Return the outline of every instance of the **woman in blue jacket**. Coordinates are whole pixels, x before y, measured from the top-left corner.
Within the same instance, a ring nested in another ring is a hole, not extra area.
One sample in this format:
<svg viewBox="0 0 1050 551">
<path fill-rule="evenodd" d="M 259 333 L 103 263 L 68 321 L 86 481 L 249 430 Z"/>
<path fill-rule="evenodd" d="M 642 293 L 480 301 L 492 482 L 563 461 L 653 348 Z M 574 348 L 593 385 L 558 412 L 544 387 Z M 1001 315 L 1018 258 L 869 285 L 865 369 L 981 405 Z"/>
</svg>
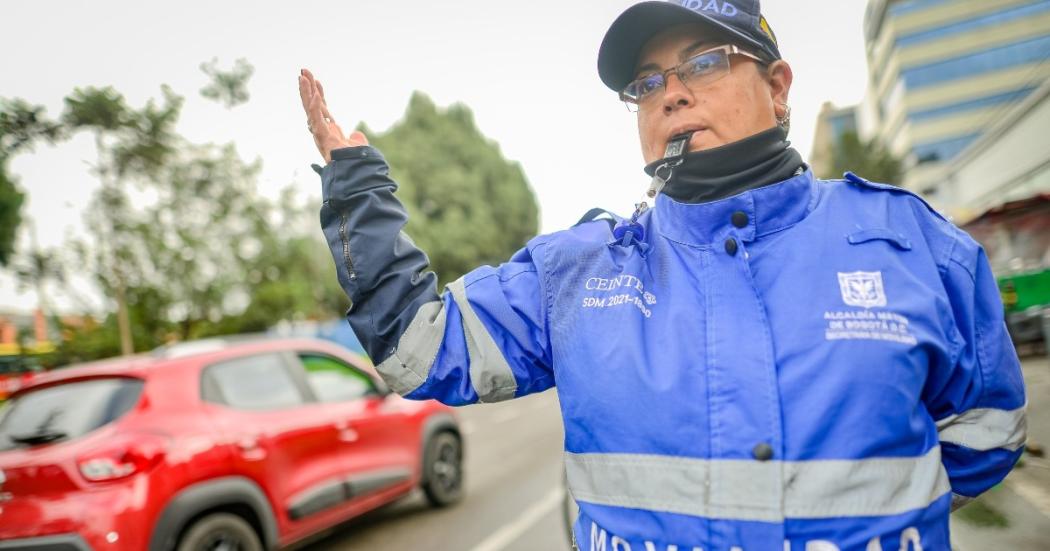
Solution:
<svg viewBox="0 0 1050 551">
<path fill-rule="evenodd" d="M 912 193 L 847 174 L 843 180 L 818 181 L 786 141 L 792 73 L 756 0 L 645 2 L 629 9 L 612 24 L 599 53 L 599 76 L 637 112 L 640 143 L 652 181 L 652 204 L 613 224 L 599 220 L 533 239 L 504 265 L 477 268 L 438 293 L 424 254 L 401 231 L 407 219 L 382 156 L 359 131 L 345 136 L 327 109 L 320 84 L 304 70 L 299 88 L 315 142 L 324 159 L 322 225 L 351 305 L 347 318 L 391 388 L 410 399 L 436 399 L 456 405 L 505 400 L 557 386 L 565 425 L 565 460 L 570 488 L 582 511 L 574 531 L 582 549 L 619 551 L 688 550 L 949 550 L 948 512 L 1003 479 L 1021 454 L 1025 438 L 1024 393 L 1019 363 L 1005 329 L 997 287 L 981 247 Z"/>
</svg>

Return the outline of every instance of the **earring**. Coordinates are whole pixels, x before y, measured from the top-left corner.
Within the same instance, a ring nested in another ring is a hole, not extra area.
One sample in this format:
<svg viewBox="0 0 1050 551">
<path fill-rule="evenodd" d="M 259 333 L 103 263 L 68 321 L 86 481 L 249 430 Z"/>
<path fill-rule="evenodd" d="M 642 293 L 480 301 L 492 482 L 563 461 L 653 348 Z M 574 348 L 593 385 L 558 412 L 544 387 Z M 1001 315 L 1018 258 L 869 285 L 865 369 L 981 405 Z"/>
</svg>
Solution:
<svg viewBox="0 0 1050 551">
<path fill-rule="evenodd" d="M 789 132 L 791 123 L 790 119 L 791 115 L 791 107 L 786 103 L 781 103 L 777 105 L 781 105 L 784 109 L 784 114 L 781 116 L 776 116 L 776 121 L 779 126 L 783 128 L 785 132 Z"/>
</svg>

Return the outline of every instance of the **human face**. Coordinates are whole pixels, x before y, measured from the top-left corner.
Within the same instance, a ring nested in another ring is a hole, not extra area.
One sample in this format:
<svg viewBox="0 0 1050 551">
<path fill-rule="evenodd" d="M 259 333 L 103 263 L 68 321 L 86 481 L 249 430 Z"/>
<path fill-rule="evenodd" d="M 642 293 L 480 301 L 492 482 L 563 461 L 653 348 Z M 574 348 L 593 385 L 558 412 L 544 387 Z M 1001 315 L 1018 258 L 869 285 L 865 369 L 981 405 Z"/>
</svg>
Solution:
<svg viewBox="0 0 1050 551">
<path fill-rule="evenodd" d="M 688 151 L 700 151 L 731 143 L 771 128 L 776 124 L 776 117 L 784 114 L 791 81 L 791 69 L 784 61 L 778 61 L 766 67 L 744 56 L 732 55 L 730 73 L 716 81 L 698 86 L 685 84 L 672 72 L 667 80 L 666 87 L 641 104 L 637 113 L 640 142 L 646 165 L 663 157 L 667 144 L 673 136 L 694 130 Z M 725 44 L 701 25 L 689 24 L 674 27 L 660 33 L 650 40 L 641 51 L 635 77 L 664 71 L 681 63 L 693 55 Z"/>
</svg>

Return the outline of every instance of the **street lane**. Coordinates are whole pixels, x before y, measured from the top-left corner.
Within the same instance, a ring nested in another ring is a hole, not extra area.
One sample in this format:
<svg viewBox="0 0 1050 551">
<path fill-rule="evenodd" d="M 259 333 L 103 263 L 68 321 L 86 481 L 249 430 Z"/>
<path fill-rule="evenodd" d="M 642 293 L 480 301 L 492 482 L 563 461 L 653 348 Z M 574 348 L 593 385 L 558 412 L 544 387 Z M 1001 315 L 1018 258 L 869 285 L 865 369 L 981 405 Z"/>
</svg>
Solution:
<svg viewBox="0 0 1050 551">
<path fill-rule="evenodd" d="M 553 495 L 560 490 L 563 469 L 562 458 L 563 435 L 556 393 L 549 391 L 541 394 L 498 404 L 470 406 L 457 410 L 464 433 L 466 492 L 464 500 L 451 508 L 439 510 L 429 507 L 419 491 L 397 503 L 364 516 L 333 531 L 303 548 L 308 551 L 400 550 L 497 551 L 526 550 L 560 551 L 569 548 L 561 520 L 560 501 Z"/>
</svg>

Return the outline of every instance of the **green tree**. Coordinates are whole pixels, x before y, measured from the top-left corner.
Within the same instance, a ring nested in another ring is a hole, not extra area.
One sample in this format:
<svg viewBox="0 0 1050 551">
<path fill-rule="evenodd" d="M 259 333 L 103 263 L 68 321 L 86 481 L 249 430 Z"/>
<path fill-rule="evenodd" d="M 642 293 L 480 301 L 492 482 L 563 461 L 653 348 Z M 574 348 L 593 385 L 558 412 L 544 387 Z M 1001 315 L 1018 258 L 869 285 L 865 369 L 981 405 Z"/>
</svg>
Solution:
<svg viewBox="0 0 1050 551">
<path fill-rule="evenodd" d="M 901 183 L 903 172 L 901 161 L 894 156 L 877 140 L 862 141 L 855 132 L 847 132 L 842 134 L 837 142 L 832 147 L 830 174 L 817 175 L 822 178 L 838 178 L 847 171 L 853 172 L 869 180 L 897 185 Z"/>
<path fill-rule="evenodd" d="M 326 243 L 317 228 L 317 199 L 303 201 L 293 187 L 287 187 L 275 203 L 274 213 L 276 222 L 273 227 L 281 229 L 264 235 L 261 252 L 247 267 L 249 304 L 238 321 L 237 332 L 259 331 L 269 327 L 279 320 L 322 320 L 342 317 L 349 304 L 333 274 L 335 267 Z"/>
<path fill-rule="evenodd" d="M 9 162 L 16 153 L 31 149 L 38 141 L 43 140 L 52 143 L 61 137 L 61 125 L 47 118 L 43 107 L 31 105 L 23 100 L 19 99 L 8 100 L 0 99 L 0 266 L 6 266 L 11 262 L 18 229 L 22 221 L 21 209 L 25 198 L 24 193 L 18 189 L 17 180 L 9 169 Z"/>
<path fill-rule="evenodd" d="M 426 95 L 416 92 L 412 97 L 404 117 L 384 134 L 366 132 L 374 145 L 383 151 L 391 166 L 391 174 L 400 184 L 398 195 L 405 204 L 410 216 L 406 231 L 428 256 L 440 280 L 447 283 L 483 263 L 494 264 L 504 261 L 538 231 L 538 209 L 535 197 L 519 164 L 505 159 L 496 143 L 482 135 L 476 126 L 471 110 L 460 103 L 440 111 Z"/>
<path fill-rule="evenodd" d="M 136 274 L 138 286 L 157 291 L 157 320 L 149 326 L 155 332 L 163 331 L 165 322 L 173 323 L 178 339 L 201 337 L 201 323 L 218 322 L 225 316 L 242 312 L 248 301 L 245 289 L 246 265 L 257 260 L 272 229 L 269 203 L 257 195 L 255 188 L 261 162 L 244 163 L 232 146 L 198 145 L 182 144 L 178 158 L 166 166 L 146 185 L 155 200 L 138 208 L 129 235 L 141 252 Z"/>
<path fill-rule="evenodd" d="M 129 310 L 128 287 L 140 284 L 134 278 L 141 273 L 143 251 L 130 235 L 135 226 L 135 205 L 128 188 L 131 181 L 148 182 L 164 168 L 175 153 L 178 140 L 174 130 L 184 101 L 165 85 L 162 89 L 164 100 L 163 106 L 151 99 L 141 111 L 130 108 L 122 95 L 111 87 L 77 89 L 65 99 L 66 109 L 62 120 L 71 132 L 86 131 L 93 133 L 97 157 L 93 170 L 101 185 L 88 209 L 88 226 L 95 238 L 95 273 L 106 294 L 115 299 L 122 354 L 132 354 L 135 349 Z"/>
<path fill-rule="evenodd" d="M 24 202 L 24 193 L 17 188 L 14 180 L 7 168 L 6 163 L 0 160 L 0 266 L 7 266 L 14 252 L 14 247 L 18 229 L 22 220 L 21 209 Z"/>
<path fill-rule="evenodd" d="M 218 59 L 214 57 L 211 61 L 200 65 L 200 70 L 210 77 L 210 82 L 199 91 L 203 97 L 217 101 L 229 108 L 245 103 L 251 98 L 247 84 L 254 71 L 254 67 L 244 59 L 238 59 L 230 70 L 224 71 L 218 68 Z"/>
<path fill-rule="evenodd" d="M 295 198 L 287 195 L 276 205 L 256 193 L 260 161 L 244 162 L 232 145 L 194 145 L 172 131 L 183 99 L 165 90 L 164 108 L 151 103 L 141 112 L 128 108 L 113 90 L 79 91 L 71 100 L 67 119 L 72 127 L 92 129 L 99 140 L 100 158 L 96 170 L 103 182 L 89 209 L 88 220 L 98 246 L 81 248 L 93 252 L 89 265 L 94 267 L 103 290 L 127 305 L 123 314 L 118 310 L 119 334 L 137 349 L 151 348 L 171 340 L 184 340 L 236 332 L 264 330 L 282 319 L 329 317 L 341 314 L 342 294 L 323 268 L 327 251 L 315 228 L 316 213 L 292 206 Z M 95 354 L 107 351 L 104 339 L 82 339 Z M 103 335 L 113 334 L 104 326 Z"/>
</svg>

